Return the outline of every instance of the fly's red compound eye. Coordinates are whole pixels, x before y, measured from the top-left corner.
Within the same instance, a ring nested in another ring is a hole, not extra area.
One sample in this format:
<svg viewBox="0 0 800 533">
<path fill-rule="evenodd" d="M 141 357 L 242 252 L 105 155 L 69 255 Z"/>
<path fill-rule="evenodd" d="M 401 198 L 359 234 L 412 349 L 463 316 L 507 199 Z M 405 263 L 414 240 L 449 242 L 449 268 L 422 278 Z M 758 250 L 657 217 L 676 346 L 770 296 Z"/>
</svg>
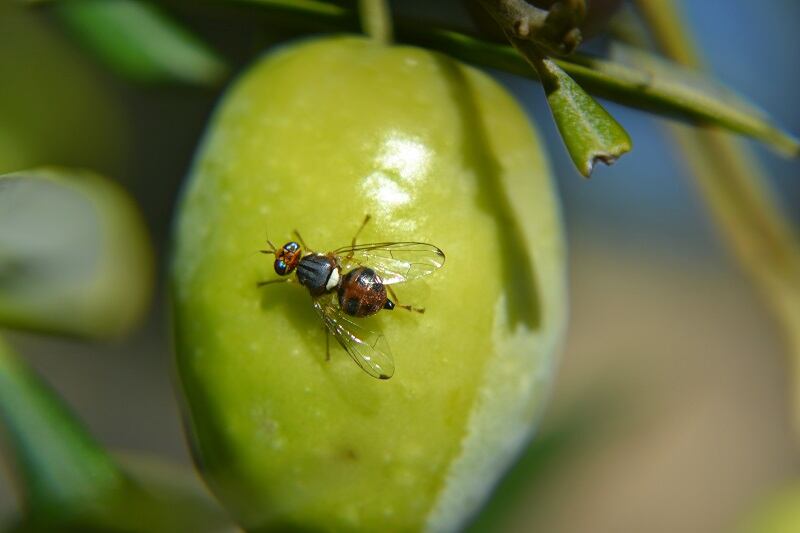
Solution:
<svg viewBox="0 0 800 533">
<path fill-rule="evenodd" d="M 280 259 L 276 259 L 274 263 L 274 268 L 276 273 L 282 276 L 289 274 L 288 266 L 284 260 Z"/>
</svg>

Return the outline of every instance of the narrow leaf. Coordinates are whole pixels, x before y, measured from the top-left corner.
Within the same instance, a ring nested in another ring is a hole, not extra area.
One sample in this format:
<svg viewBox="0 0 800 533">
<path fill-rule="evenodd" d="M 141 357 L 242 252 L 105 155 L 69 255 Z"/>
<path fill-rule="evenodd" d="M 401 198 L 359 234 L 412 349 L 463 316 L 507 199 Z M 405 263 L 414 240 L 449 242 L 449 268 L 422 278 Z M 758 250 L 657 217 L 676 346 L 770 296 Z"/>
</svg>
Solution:
<svg viewBox="0 0 800 533">
<path fill-rule="evenodd" d="M 748 146 L 719 131 L 690 130 L 672 126 L 672 134 L 697 182 L 701 196 L 724 237 L 753 283 L 759 288 L 775 316 L 782 325 L 794 383 L 793 400 L 795 430 L 800 436 L 800 244 L 791 218 L 784 215 L 782 207 L 770 186 L 770 177 Z M 693 35 L 685 29 L 680 12 L 673 3 L 650 0 L 637 0 L 636 6 L 657 46 L 672 59 L 696 69 L 703 69 L 703 61 Z"/>
<path fill-rule="evenodd" d="M 197 476 L 179 467 L 146 457 L 125 455 L 118 461 L 101 448 L 51 390 L 0 340 L 0 434 L 3 438 L 2 448 L 11 465 L 22 508 L 10 531 L 19 532 L 64 531 L 105 531 L 161 533 L 180 531 L 207 532 L 231 531 L 235 528 L 225 513 L 204 490 Z"/>
<path fill-rule="evenodd" d="M 612 164 L 623 154 L 631 150 L 631 140 L 627 133 L 605 109 L 590 96 L 551 59 L 536 54 L 527 43 L 520 43 L 520 47 L 535 68 L 542 82 L 556 124 L 569 153 L 576 167 L 583 176 L 589 177 L 597 160 L 606 164 Z"/>
<path fill-rule="evenodd" d="M 651 80 L 650 85 L 641 89 L 649 93 L 661 92 L 670 95 L 673 99 L 712 117 L 718 124 L 732 131 L 748 135 L 768 143 L 776 150 L 787 156 L 800 156 L 800 142 L 797 138 L 787 135 L 770 124 L 770 118 L 765 111 L 748 102 L 741 96 L 724 86 L 703 72 L 680 65 L 645 50 L 619 43 L 614 43 L 610 50 L 610 54 L 615 63 L 608 62 L 596 63 L 595 66 L 614 74 L 614 69 L 621 70 L 620 64 L 635 69 L 649 76 Z M 625 75 L 621 72 L 617 75 Z"/>
<path fill-rule="evenodd" d="M 121 335 L 134 327 L 146 310 L 150 299 L 153 275 L 152 252 L 143 220 L 131 198 L 116 184 L 92 173 L 50 169 L 38 169 L 0 176 L 0 325 L 84 337 L 101 338 Z"/>
<path fill-rule="evenodd" d="M 153 5 L 130 0 L 83 0 L 60 2 L 56 7 L 56 11 L 62 20 L 77 38 L 101 60 L 118 74 L 137 82 L 180 82 L 199 85 L 215 85 L 224 79 L 227 74 L 227 67 L 217 54 L 196 36 L 170 19 Z"/>
<path fill-rule="evenodd" d="M 773 119 L 741 97 L 733 97 L 732 92 L 719 83 L 696 72 L 686 77 L 685 70 L 671 62 L 661 60 L 671 68 L 650 69 L 573 53 L 569 58 L 553 61 L 589 93 L 634 108 L 685 121 L 695 125 L 713 125 L 762 141 L 783 155 L 791 157 L 800 155 L 800 140 L 775 125 Z M 468 35 L 441 29 L 420 29 L 418 25 L 398 23 L 398 35 L 401 40 L 439 50 L 464 61 L 536 79 L 536 75 L 523 58 L 510 46 L 484 41 Z"/>
<path fill-rule="evenodd" d="M 23 506 L 27 514 L 37 516 L 43 521 L 64 517 L 87 502 L 103 502 L 107 496 L 125 483 L 125 479 L 113 462 L 83 429 L 75 422 L 56 396 L 31 373 L 0 338 L 0 427 L 6 442 L 5 448 L 12 461 Z"/>
</svg>

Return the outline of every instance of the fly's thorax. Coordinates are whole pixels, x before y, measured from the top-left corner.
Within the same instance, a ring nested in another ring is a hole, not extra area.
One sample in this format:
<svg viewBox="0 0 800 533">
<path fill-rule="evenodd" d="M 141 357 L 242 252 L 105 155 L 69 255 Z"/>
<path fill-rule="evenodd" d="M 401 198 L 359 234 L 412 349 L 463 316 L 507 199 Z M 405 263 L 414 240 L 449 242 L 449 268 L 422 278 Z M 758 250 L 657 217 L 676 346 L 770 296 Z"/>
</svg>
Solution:
<svg viewBox="0 0 800 533">
<path fill-rule="evenodd" d="M 336 260 L 332 256 L 321 254 L 308 254 L 301 259 L 296 270 L 296 274 L 299 282 L 308 289 L 312 296 L 320 296 L 334 289 L 338 286 L 340 279 L 338 267 Z"/>
<path fill-rule="evenodd" d="M 366 267 L 359 267 L 349 272 L 343 276 L 338 290 L 338 296 L 340 307 L 346 314 L 357 317 L 364 317 L 372 315 L 383 309 L 387 302 L 387 290 L 381 279 L 374 270 Z"/>
<path fill-rule="evenodd" d="M 341 282 L 340 267 L 336 265 L 332 270 L 328 280 L 326 284 L 326 293 L 338 288 Z"/>
</svg>

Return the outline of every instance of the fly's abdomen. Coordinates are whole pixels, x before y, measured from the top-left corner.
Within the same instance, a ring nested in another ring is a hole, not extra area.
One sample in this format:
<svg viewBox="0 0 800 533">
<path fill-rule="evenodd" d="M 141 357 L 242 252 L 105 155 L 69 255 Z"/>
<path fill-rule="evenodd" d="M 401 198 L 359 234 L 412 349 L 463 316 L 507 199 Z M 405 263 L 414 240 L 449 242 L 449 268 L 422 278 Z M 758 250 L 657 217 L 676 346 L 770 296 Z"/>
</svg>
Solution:
<svg viewBox="0 0 800 533">
<path fill-rule="evenodd" d="M 338 290 L 338 296 L 340 307 L 346 314 L 357 317 L 365 317 L 377 313 L 387 304 L 387 291 L 379 276 L 371 269 L 364 267 L 360 267 L 351 271 L 344 276 Z"/>
</svg>

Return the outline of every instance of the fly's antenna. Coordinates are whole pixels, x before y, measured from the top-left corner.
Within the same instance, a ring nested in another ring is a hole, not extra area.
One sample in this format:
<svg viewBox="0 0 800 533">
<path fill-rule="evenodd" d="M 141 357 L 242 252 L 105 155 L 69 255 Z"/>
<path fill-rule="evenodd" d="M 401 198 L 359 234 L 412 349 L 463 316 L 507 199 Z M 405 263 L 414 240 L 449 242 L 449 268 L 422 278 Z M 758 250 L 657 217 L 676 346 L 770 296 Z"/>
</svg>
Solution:
<svg viewBox="0 0 800 533">
<path fill-rule="evenodd" d="M 261 253 L 266 254 L 270 254 L 275 255 L 276 251 L 276 249 L 273 243 L 272 244 L 270 240 L 267 240 L 267 244 L 268 244 L 270 248 L 268 249 L 264 249 L 258 251 Z"/>
<path fill-rule="evenodd" d="M 269 249 L 258 250 L 261 252 L 259 253 L 276 255 L 276 248 L 273 243 L 269 240 L 268 234 L 268 230 L 264 233 L 266 233 L 266 241 L 269 247 Z"/>
</svg>

